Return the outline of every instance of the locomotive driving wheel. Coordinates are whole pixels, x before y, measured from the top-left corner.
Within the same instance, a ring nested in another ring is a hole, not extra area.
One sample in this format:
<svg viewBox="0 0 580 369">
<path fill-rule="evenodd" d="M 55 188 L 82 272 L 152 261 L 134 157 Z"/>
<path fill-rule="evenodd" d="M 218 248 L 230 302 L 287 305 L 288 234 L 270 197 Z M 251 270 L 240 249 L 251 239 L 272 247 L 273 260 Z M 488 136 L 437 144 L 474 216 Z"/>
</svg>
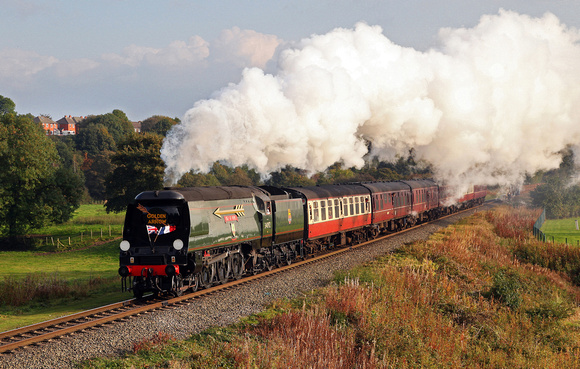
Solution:
<svg viewBox="0 0 580 369">
<path fill-rule="evenodd" d="M 227 281 L 227 268 L 226 264 L 222 261 L 220 261 L 216 263 L 216 272 L 217 280 L 219 284 L 225 284 Z"/>
<path fill-rule="evenodd" d="M 212 273 L 211 269 L 206 266 L 203 266 L 202 270 L 199 275 L 199 282 L 202 287 L 207 288 L 211 287 L 212 277 Z"/>
<path fill-rule="evenodd" d="M 241 254 L 237 253 L 232 255 L 232 263 L 231 261 L 232 269 L 232 276 L 235 280 L 239 280 L 241 277 L 243 273 L 244 269 L 244 263 L 243 258 Z"/>
</svg>

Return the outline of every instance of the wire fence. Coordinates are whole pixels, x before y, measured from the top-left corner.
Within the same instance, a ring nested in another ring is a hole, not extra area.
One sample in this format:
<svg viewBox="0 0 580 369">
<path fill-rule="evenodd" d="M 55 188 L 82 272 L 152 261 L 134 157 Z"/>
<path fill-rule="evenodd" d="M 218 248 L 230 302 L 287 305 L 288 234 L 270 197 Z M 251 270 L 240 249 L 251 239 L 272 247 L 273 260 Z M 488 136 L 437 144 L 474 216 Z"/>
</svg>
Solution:
<svg viewBox="0 0 580 369">
<path fill-rule="evenodd" d="M 580 239 L 571 238 L 565 237 L 559 237 L 558 242 L 556 236 L 552 235 L 553 236 L 547 235 L 541 231 L 541 227 L 542 227 L 546 220 L 545 208 L 534 224 L 533 229 L 533 233 L 536 238 L 541 241 L 546 242 L 557 243 L 562 243 L 568 245 L 576 245 L 580 246 Z M 576 231 L 579 227 L 578 220 L 576 220 Z"/>
<path fill-rule="evenodd" d="M 546 212 L 544 208 L 542 212 L 534 224 L 533 229 L 533 233 L 536 238 L 541 241 L 546 241 L 546 236 L 541 230 L 541 228 L 546 220 Z"/>
<path fill-rule="evenodd" d="M 103 241 L 109 241 L 122 235 L 123 231 L 123 225 L 109 225 L 96 229 L 92 229 L 69 236 L 45 236 L 36 238 L 34 242 L 36 247 L 52 247 L 58 250 L 76 249 L 93 244 L 94 242 Z"/>
</svg>

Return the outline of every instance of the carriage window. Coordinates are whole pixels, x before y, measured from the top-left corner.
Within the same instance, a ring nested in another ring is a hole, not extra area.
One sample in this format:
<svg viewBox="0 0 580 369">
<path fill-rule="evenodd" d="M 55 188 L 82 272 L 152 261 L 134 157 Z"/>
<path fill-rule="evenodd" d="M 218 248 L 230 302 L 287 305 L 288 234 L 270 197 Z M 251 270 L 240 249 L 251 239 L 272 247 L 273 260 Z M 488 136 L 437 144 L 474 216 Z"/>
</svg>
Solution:
<svg viewBox="0 0 580 369">
<path fill-rule="evenodd" d="M 359 198 L 357 197 L 354 198 L 355 208 L 355 214 L 360 214 L 359 203 Z"/>
<path fill-rule="evenodd" d="M 345 198 L 343 200 L 343 210 L 344 214 L 343 214 L 345 217 L 349 215 L 348 208 L 348 200 L 349 199 Z"/>
<path fill-rule="evenodd" d="M 312 204 L 309 204 L 309 218 L 311 222 L 313 219 L 313 215 Z"/>
<path fill-rule="evenodd" d="M 335 217 L 339 218 L 338 217 L 340 216 L 340 206 L 339 201 L 340 200 L 336 199 L 334 201 L 334 209 Z"/>
<path fill-rule="evenodd" d="M 353 197 L 349 198 L 350 212 L 351 215 L 354 215 L 355 214 L 354 209 L 353 198 L 351 198 Z"/>
<path fill-rule="evenodd" d="M 314 222 L 318 222 L 319 220 L 319 209 L 318 202 L 313 202 L 314 211 Z"/>
<path fill-rule="evenodd" d="M 322 200 L 320 203 L 321 209 L 320 207 L 321 216 L 321 220 L 324 221 L 326 220 L 326 200 Z"/>
<path fill-rule="evenodd" d="M 329 220 L 333 219 L 333 213 L 332 200 L 326 200 L 328 201 L 327 205 L 328 217 Z"/>
</svg>

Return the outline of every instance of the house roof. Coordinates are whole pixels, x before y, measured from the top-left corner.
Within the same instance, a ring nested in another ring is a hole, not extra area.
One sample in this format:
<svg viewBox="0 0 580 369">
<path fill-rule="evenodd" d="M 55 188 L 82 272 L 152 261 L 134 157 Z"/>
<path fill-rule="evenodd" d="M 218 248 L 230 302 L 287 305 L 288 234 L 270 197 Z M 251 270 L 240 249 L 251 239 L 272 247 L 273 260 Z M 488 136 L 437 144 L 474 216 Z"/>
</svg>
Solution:
<svg viewBox="0 0 580 369">
<path fill-rule="evenodd" d="M 45 116 L 38 116 L 33 119 L 34 122 L 42 124 L 55 124 L 57 123 L 50 118 Z"/>
<path fill-rule="evenodd" d="M 85 119 L 87 117 L 74 117 L 70 115 L 66 116 L 65 116 L 57 121 L 57 123 L 62 124 L 75 124 L 79 123 Z"/>
</svg>

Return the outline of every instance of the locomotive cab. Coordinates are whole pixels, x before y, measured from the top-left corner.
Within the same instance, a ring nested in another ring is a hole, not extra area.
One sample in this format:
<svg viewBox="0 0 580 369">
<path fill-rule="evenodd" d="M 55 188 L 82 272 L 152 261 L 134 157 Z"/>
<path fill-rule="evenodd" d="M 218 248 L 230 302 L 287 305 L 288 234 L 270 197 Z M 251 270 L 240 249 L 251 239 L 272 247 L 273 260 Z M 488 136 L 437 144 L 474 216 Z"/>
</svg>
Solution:
<svg viewBox="0 0 580 369">
<path fill-rule="evenodd" d="M 149 191 L 141 193 L 137 196 L 134 203 L 129 205 L 126 214 L 123 233 L 123 239 L 120 245 L 120 264 L 119 273 L 123 279 L 125 288 L 128 277 L 130 288 L 136 297 L 142 297 L 143 293 L 148 292 L 158 293 L 171 292 L 176 295 L 180 295 L 184 276 L 189 274 L 194 268 L 194 261 L 188 259 L 188 245 L 190 229 L 190 222 L 187 202 L 180 193 L 172 191 Z"/>
</svg>

